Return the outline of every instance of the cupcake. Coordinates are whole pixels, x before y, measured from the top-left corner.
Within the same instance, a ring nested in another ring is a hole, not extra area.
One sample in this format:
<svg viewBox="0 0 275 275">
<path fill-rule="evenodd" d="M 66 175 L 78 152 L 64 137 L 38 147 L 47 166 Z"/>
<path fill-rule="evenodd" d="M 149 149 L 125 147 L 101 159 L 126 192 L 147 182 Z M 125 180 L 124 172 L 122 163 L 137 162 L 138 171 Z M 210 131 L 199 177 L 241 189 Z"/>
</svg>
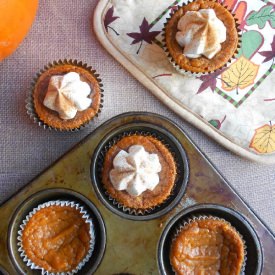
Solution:
<svg viewBox="0 0 275 275">
<path fill-rule="evenodd" d="M 77 130 L 89 123 L 99 113 L 102 106 L 102 86 L 101 81 L 95 71 L 81 62 L 69 60 L 60 61 L 48 65 L 39 74 L 35 80 L 27 101 L 27 109 L 30 116 L 44 128 L 49 128 L 61 131 L 72 131 Z"/>
<path fill-rule="evenodd" d="M 241 236 L 233 226 L 225 220 L 210 216 L 205 216 L 203 217 L 195 218 L 181 226 L 172 242 L 170 253 L 170 262 L 175 273 L 179 275 L 188 274 L 206 274 L 239 275 L 243 268 L 245 260 L 245 247 L 244 242 Z"/>
<path fill-rule="evenodd" d="M 196 0 L 179 8 L 168 20 L 164 29 L 164 43 L 165 50 L 171 62 L 180 72 L 194 75 L 198 75 L 212 72 L 226 65 L 238 50 L 239 38 L 236 22 L 232 14 L 226 8 L 216 1 Z"/>
<path fill-rule="evenodd" d="M 136 213 L 141 210 L 141 213 L 148 212 L 163 203 L 170 195 L 173 189 L 177 173 L 176 163 L 172 154 L 166 146 L 160 141 L 154 137 L 135 134 L 136 135 L 125 136 L 109 148 L 105 155 L 102 170 L 102 183 L 111 200 L 123 206 L 124 210 L 133 210 Z"/>
<path fill-rule="evenodd" d="M 29 213 L 21 226 L 18 237 L 19 253 L 25 263 L 32 269 L 41 269 L 43 274 L 74 274 L 78 272 L 90 258 L 94 248 L 95 240 L 95 235 L 92 221 L 85 210 L 80 206 L 74 202 L 60 201 L 50 201 L 39 206 Z"/>
</svg>

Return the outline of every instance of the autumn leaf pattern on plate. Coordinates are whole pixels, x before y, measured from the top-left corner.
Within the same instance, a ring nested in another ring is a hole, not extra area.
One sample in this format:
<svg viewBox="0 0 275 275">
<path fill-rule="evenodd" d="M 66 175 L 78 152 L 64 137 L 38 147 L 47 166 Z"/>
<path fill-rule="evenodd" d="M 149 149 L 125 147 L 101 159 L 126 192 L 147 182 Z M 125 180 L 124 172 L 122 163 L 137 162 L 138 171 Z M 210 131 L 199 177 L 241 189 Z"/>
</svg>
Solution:
<svg viewBox="0 0 275 275">
<path fill-rule="evenodd" d="M 175 12 L 184 0 L 174 0 L 170 6 L 166 6 L 161 0 L 157 0 L 167 8 L 160 13 L 153 15 L 154 11 L 144 7 L 154 6 L 157 1 L 149 0 L 133 6 L 134 10 L 128 10 L 121 1 L 114 1 L 114 7 L 108 5 L 104 22 L 106 32 L 113 34 L 119 32 L 121 36 L 112 35 L 108 37 L 114 41 L 119 40 L 121 46 L 129 56 L 147 72 L 149 77 L 160 87 L 169 92 L 174 92 L 175 97 L 181 100 L 200 117 L 209 118 L 205 121 L 209 127 L 214 128 L 247 150 L 261 154 L 275 152 L 275 126 L 263 122 L 271 120 L 272 109 L 275 101 L 273 89 L 261 89 L 261 85 L 265 80 L 270 81 L 267 76 L 273 77 L 275 65 L 275 36 L 273 30 L 275 26 L 275 5 L 270 2 L 274 0 L 215 0 L 231 10 L 238 24 L 238 30 L 241 30 L 241 44 L 238 48 L 238 52 L 232 58 L 232 62 L 227 64 L 228 66 L 212 73 L 203 75 L 194 80 L 194 87 L 190 87 L 190 95 L 177 93 L 181 91 L 181 76 L 174 72 L 162 50 L 162 38 L 160 34 L 166 19 L 165 15 Z M 249 121 L 246 108 L 251 106 L 252 101 L 255 112 L 265 110 L 264 116 L 257 116 Z M 130 16 L 133 11 L 132 20 L 124 21 Z M 220 108 L 220 104 L 215 103 L 223 103 L 224 108 Z M 191 95 L 194 101 L 189 100 Z M 246 100 L 251 97 L 251 102 Z M 189 82 L 185 87 L 189 88 Z M 130 3 L 133 0 L 126 0 Z M 247 105 L 242 104 L 247 101 Z M 116 8 L 123 7 L 124 9 Z"/>
<path fill-rule="evenodd" d="M 239 89 L 243 89 L 253 84 L 258 72 L 259 66 L 260 65 L 255 64 L 251 61 L 247 59 L 243 56 L 241 56 L 238 60 L 231 65 L 226 71 L 222 73 L 222 88 L 226 91 L 231 91 L 236 90 L 237 94 L 238 94 Z"/>
<path fill-rule="evenodd" d="M 255 134 L 250 144 L 250 148 L 256 149 L 255 150 L 259 153 L 270 153 L 275 152 L 275 125 L 272 125 L 270 121 L 270 124 L 267 124 L 255 130 Z"/>
<path fill-rule="evenodd" d="M 224 6 L 226 6 L 229 10 L 233 10 L 235 5 L 236 5 L 237 1 L 238 0 L 222 0 L 224 1 L 220 1 L 218 2 L 222 2 Z"/>
<path fill-rule="evenodd" d="M 265 102 L 268 102 L 275 101 L 275 98 L 267 98 L 269 99 L 264 99 Z"/>
<path fill-rule="evenodd" d="M 271 4 L 269 4 L 264 6 L 258 11 L 253 11 L 247 16 L 246 21 L 247 25 L 250 26 L 256 24 L 257 24 L 260 29 L 263 29 L 268 21 L 270 25 L 273 28 L 275 28 L 275 15 L 274 8 L 275 10 L 275 5 Z"/>
<path fill-rule="evenodd" d="M 246 23 L 244 19 L 245 16 L 247 11 L 247 2 L 243 1 L 240 1 L 237 6 L 235 10 L 234 11 L 235 17 L 237 20 L 238 24 L 240 24 L 239 28 L 243 31 Z"/>
<path fill-rule="evenodd" d="M 201 93 L 207 89 L 210 88 L 212 91 L 213 92 L 215 91 L 217 84 L 217 79 L 220 74 L 226 69 L 224 68 L 221 70 L 217 70 L 216 72 L 209 74 L 200 76 L 198 79 L 200 79 L 202 82 L 201 86 L 200 86 L 198 91 L 197 94 Z"/>
<path fill-rule="evenodd" d="M 240 29 L 243 30 L 245 25 L 245 21 L 244 18 L 247 11 L 247 2 L 245 1 L 240 1 L 240 2 L 236 0 L 224 0 L 223 2 L 221 1 L 225 7 L 226 6 L 229 10 L 231 10 L 235 16 L 233 16 L 237 19 L 239 26 Z"/>
<path fill-rule="evenodd" d="M 134 39 L 131 44 L 131 45 L 136 44 L 140 42 L 140 45 L 137 51 L 137 54 L 139 54 L 139 52 L 142 46 L 143 42 L 148 42 L 146 43 L 152 44 L 153 41 L 160 32 L 161 31 L 150 31 L 150 29 L 154 26 L 150 25 L 149 24 L 145 17 L 142 23 L 139 28 L 140 28 L 140 32 L 127 33 L 128 36 Z"/>
<path fill-rule="evenodd" d="M 219 130 L 222 126 L 223 123 L 226 119 L 226 114 L 223 119 L 221 121 L 217 119 L 213 119 L 209 121 L 208 122 L 214 127 Z"/>
<path fill-rule="evenodd" d="M 265 59 L 264 58 L 263 63 L 267 62 L 275 58 L 275 34 L 273 37 L 273 40 L 271 44 L 271 51 L 264 51 L 258 53 L 266 58 Z"/>
<path fill-rule="evenodd" d="M 107 32 L 108 32 L 108 29 L 111 29 L 116 35 L 120 35 L 119 34 L 115 29 L 110 26 L 111 22 L 112 23 L 119 18 L 121 17 L 115 16 L 114 15 L 114 8 L 113 6 L 109 8 L 105 16 L 104 21 L 104 25 Z"/>
<path fill-rule="evenodd" d="M 250 30 L 243 33 L 242 38 L 242 42 L 241 47 L 237 56 L 238 58 L 242 56 L 242 55 L 246 58 L 250 60 L 255 56 L 264 43 L 264 38 L 262 34 L 258 31 L 254 30 Z"/>
</svg>

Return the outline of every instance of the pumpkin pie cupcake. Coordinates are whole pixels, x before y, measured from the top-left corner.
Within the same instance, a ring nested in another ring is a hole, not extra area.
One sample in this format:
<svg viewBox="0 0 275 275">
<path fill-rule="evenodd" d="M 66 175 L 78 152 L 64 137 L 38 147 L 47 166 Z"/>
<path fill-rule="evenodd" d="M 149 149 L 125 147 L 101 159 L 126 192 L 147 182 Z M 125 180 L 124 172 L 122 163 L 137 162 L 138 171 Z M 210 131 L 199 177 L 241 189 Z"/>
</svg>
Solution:
<svg viewBox="0 0 275 275">
<path fill-rule="evenodd" d="M 22 227 L 18 234 L 20 256 L 26 264 L 32 269 L 37 269 L 42 270 L 42 274 L 75 274 L 81 269 L 90 258 L 93 252 L 95 243 L 95 235 L 92 221 L 83 207 L 73 202 L 63 201 L 51 201 L 40 205 L 28 214 L 20 227 Z"/>
<path fill-rule="evenodd" d="M 181 7 L 172 14 L 165 25 L 164 32 L 164 48 L 170 61 L 179 72 L 191 75 L 198 75 L 212 72 L 225 66 L 237 52 L 239 45 L 239 36 L 236 22 L 233 14 L 221 4 L 213 0 L 196 0 Z"/>
<path fill-rule="evenodd" d="M 33 84 L 27 100 L 27 112 L 40 126 L 61 131 L 73 131 L 78 130 L 90 122 L 101 111 L 103 99 L 101 81 L 96 71 L 81 62 L 71 60 L 57 61 L 45 67 L 38 75 Z"/>
<path fill-rule="evenodd" d="M 105 155 L 102 170 L 102 183 L 110 199 L 122 206 L 125 211 L 140 213 L 148 212 L 158 206 L 165 202 L 172 192 L 176 178 L 177 172 L 176 163 L 172 154 L 166 146 L 161 141 L 154 137 L 150 136 L 145 136 L 138 134 L 125 136 L 109 148 Z"/>
<path fill-rule="evenodd" d="M 244 242 L 241 235 L 237 231 L 230 223 L 222 219 L 210 216 L 205 216 L 201 217 L 197 217 L 186 222 L 181 226 L 172 242 L 170 253 L 170 262 L 175 273 L 179 275 L 192 274 L 209 274 L 232 275 L 239 275 L 244 268 L 245 256 L 246 252 Z"/>
</svg>

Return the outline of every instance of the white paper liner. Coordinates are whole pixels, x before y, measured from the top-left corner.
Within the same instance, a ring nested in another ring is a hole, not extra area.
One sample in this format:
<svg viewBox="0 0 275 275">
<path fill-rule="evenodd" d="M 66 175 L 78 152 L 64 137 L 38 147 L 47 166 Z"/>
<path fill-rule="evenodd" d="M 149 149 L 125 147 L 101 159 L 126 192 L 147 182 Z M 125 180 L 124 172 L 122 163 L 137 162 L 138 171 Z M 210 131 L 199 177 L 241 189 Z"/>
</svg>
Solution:
<svg viewBox="0 0 275 275">
<path fill-rule="evenodd" d="M 237 32 L 238 32 L 238 37 L 239 39 L 237 48 L 235 52 L 229 60 L 222 66 L 212 71 L 206 72 L 194 72 L 186 70 L 180 67 L 173 58 L 170 53 L 168 47 L 167 49 L 165 32 L 166 30 L 166 26 L 169 21 L 173 15 L 177 10 L 170 13 L 168 18 L 166 18 L 166 22 L 164 24 L 164 28 L 163 28 L 161 36 L 162 36 L 163 49 L 169 61 L 176 71 L 186 76 L 191 77 L 201 77 L 199 76 L 210 74 L 222 69 L 226 67 L 232 63 L 233 59 L 238 53 L 241 47 L 241 30 L 239 29 L 239 25 L 237 22 L 237 20 L 232 12 L 231 13 L 235 20 Z M 190 3 L 195 2 L 191 0 L 186 3 L 180 6 L 179 4 L 177 7 L 178 9 Z M 229 9 L 221 4 L 223 7 L 230 11 Z"/>
<path fill-rule="evenodd" d="M 20 226 L 20 230 L 18 232 L 18 236 L 17 238 L 18 242 L 17 244 L 19 248 L 18 250 L 22 259 L 30 269 L 35 270 L 41 270 L 41 274 L 46 275 L 72 275 L 78 273 L 82 268 L 89 260 L 94 250 L 95 242 L 95 232 L 93 223 L 87 212 L 84 207 L 77 203 L 70 201 L 61 201 L 57 200 L 55 201 L 50 201 L 39 205 L 30 212 L 22 222 Z M 82 217 L 85 221 L 85 223 L 88 223 L 90 228 L 89 232 L 90 234 L 90 247 L 87 254 L 79 264 L 72 271 L 62 272 L 58 272 L 56 273 L 48 271 L 38 266 L 29 259 L 26 254 L 23 247 L 22 238 L 24 229 L 27 224 L 33 215 L 43 208 L 51 207 L 49 206 L 69 206 L 78 210 L 82 215 Z"/>
<path fill-rule="evenodd" d="M 163 206 L 167 202 L 169 198 L 175 195 L 174 192 L 174 187 L 173 187 L 170 194 L 163 202 L 156 206 L 144 209 L 137 209 L 129 207 L 126 206 L 119 202 L 111 196 L 108 192 L 109 191 L 105 191 L 104 196 L 109 199 L 108 200 L 112 202 L 112 203 L 117 209 L 121 210 L 125 213 L 135 216 L 141 216 L 150 214 L 153 211 Z M 101 166 L 103 167 L 103 164 L 105 155 L 110 148 L 120 140 L 124 137 L 129 136 L 138 135 L 147 136 L 151 136 L 162 142 L 163 145 L 167 147 L 167 148 L 172 155 L 176 164 L 176 173 L 178 173 L 179 167 L 179 165 L 174 153 L 166 142 L 160 138 L 158 138 L 156 134 L 146 131 L 139 131 L 137 130 L 133 132 L 126 132 L 112 138 L 112 139 L 102 150 L 101 156 L 104 156 L 102 160 Z M 175 181 L 174 185 L 176 183 L 176 179 Z"/>
<path fill-rule="evenodd" d="M 99 74 L 85 63 L 79 62 L 76 60 L 69 59 L 71 60 L 64 59 L 66 60 L 61 60 L 55 61 L 51 63 L 44 67 L 44 69 L 39 72 L 34 79 L 31 85 L 31 88 L 28 90 L 25 102 L 26 104 L 25 106 L 27 110 L 27 113 L 34 122 L 35 123 L 39 126 L 45 129 L 52 130 L 54 130 L 58 132 L 77 132 L 83 129 L 91 123 L 91 122 L 96 120 L 102 109 L 104 100 L 103 99 L 104 95 L 102 94 L 104 93 L 102 81 L 99 77 Z M 38 116 L 35 110 L 33 99 L 33 91 L 36 83 L 39 77 L 45 72 L 49 69 L 59 65 L 71 65 L 80 67 L 90 72 L 96 79 L 97 80 L 100 87 L 100 92 L 101 96 L 100 105 L 99 109 L 96 115 L 92 119 L 73 129 L 59 129 L 51 126 L 41 120 Z"/>
<path fill-rule="evenodd" d="M 198 221 L 199 220 L 206 220 L 210 219 L 220 221 L 225 222 L 235 229 L 235 230 L 239 235 L 243 243 L 244 251 L 244 257 L 243 264 L 241 270 L 240 275 L 245 275 L 245 268 L 247 257 L 247 247 L 244 240 L 242 235 L 238 232 L 234 226 L 233 226 L 226 220 L 225 219 L 210 215 L 193 215 L 192 217 L 182 221 L 178 227 L 176 228 L 175 233 L 173 237 L 172 242 L 176 239 L 181 231 L 194 222 Z M 172 263 L 171 265 L 172 269 L 176 274 L 176 272 L 173 268 Z"/>
<path fill-rule="evenodd" d="M 106 191 L 105 194 L 106 197 L 107 195 L 108 200 L 112 202 L 112 203 L 117 209 L 121 210 L 125 213 L 136 216 L 142 216 L 148 214 L 149 214 L 154 210 L 160 207 L 165 201 L 160 205 L 158 205 L 154 207 L 143 209 L 136 209 L 128 207 L 117 201 L 113 198 L 112 198 L 110 194 Z"/>
</svg>

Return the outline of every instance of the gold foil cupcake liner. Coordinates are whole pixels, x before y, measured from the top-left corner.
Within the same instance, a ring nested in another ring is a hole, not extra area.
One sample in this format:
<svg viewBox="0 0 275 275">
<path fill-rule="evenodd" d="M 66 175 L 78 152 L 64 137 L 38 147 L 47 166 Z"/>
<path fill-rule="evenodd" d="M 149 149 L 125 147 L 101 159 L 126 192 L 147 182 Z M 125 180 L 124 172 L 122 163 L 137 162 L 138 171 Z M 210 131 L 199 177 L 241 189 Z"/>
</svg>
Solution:
<svg viewBox="0 0 275 275">
<path fill-rule="evenodd" d="M 109 149 L 123 138 L 129 136 L 139 135 L 146 136 L 150 136 L 160 141 L 164 145 L 165 145 L 172 155 L 175 161 L 176 165 L 176 174 L 178 175 L 179 170 L 179 166 L 180 166 L 176 155 L 167 143 L 166 141 L 161 138 L 157 136 L 157 134 L 147 131 L 141 131 L 135 130 L 137 131 L 130 131 L 122 133 L 112 138 L 104 147 L 101 152 L 100 167 L 98 167 L 98 170 L 100 170 L 100 175 L 102 174 L 103 166 L 104 159 L 106 154 Z M 113 206 L 120 210 L 121 210 L 125 213 L 136 216 L 142 216 L 150 214 L 153 211 L 157 211 L 157 209 L 162 207 L 166 204 L 169 199 L 175 195 L 174 189 L 175 185 L 171 191 L 170 195 L 161 203 L 160 204 L 150 208 L 142 209 L 137 209 L 128 207 L 119 202 L 110 195 L 106 189 L 104 194 L 107 199 L 113 204 Z M 177 181 L 177 177 L 176 175 L 175 184 Z"/>
<path fill-rule="evenodd" d="M 93 121 L 95 121 L 101 112 L 103 107 L 104 99 L 104 93 L 102 81 L 99 74 L 91 67 L 81 61 L 70 59 L 65 59 L 63 60 L 53 61 L 52 63 L 48 63 L 48 65 L 45 65 L 44 68 L 39 71 L 36 75 L 31 84 L 31 86 L 27 93 L 26 102 L 25 100 L 26 105 L 27 113 L 33 121 L 41 127 L 45 129 L 52 130 L 59 132 L 77 132 L 83 129 L 87 126 Z M 84 69 L 94 76 L 98 83 L 100 88 L 100 96 L 101 96 L 99 109 L 95 116 L 88 121 L 73 129 L 61 129 L 53 127 L 49 125 L 45 122 L 41 120 L 35 110 L 33 94 L 34 88 L 40 76 L 48 70 L 52 68 L 58 66 L 62 65 L 72 65 L 78 67 L 80 67 Z"/>
<path fill-rule="evenodd" d="M 242 241 L 244 249 L 244 258 L 240 275 L 245 275 L 245 268 L 247 257 L 247 247 L 245 241 L 243 237 L 237 230 L 234 226 L 230 225 L 232 224 L 226 220 L 225 219 L 210 215 L 203 215 L 195 214 L 197 215 L 193 215 L 186 220 L 183 219 L 180 223 L 175 229 L 175 231 L 172 239 L 172 243 L 174 242 L 182 230 L 186 229 L 188 226 L 194 222 L 198 221 L 211 219 L 212 220 L 221 221 L 227 223 L 231 227 L 235 229 Z M 172 269 L 175 273 L 177 272 L 173 269 L 173 265 L 171 264 Z"/>
<path fill-rule="evenodd" d="M 30 212 L 22 222 L 20 226 L 20 230 L 18 231 L 18 235 L 17 239 L 18 241 L 17 245 L 20 256 L 25 263 L 30 269 L 35 270 L 41 270 L 41 274 L 46 275 L 72 275 L 78 273 L 89 260 L 93 253 L 95 245 L 95 233 L 94 226 L 92 220 L 87 212 L 84 207 L 79 204 L 72 201 L 65 201 L 57 200 L 55 201 L 49 201 L 45 203 L 39 205 Z M 48 271 L 32 262 L 28 257 L 25 252 L 22 241 L 23 233 L 25 227 L 33 215 L 42 209 L 46 208 L 51 206 L 69 206 L 78 210 L 82 215 L 82 217 L 89 225 L 90 243 L 90 247 L 87 254 L 77 266 L 72 271 L 64 272 L 56 272 L 56 273 Z"/>
<path fill-rule="evenodd" d="M 165 34 L 166 30 L 166 26 L 173 15 L 180 8 L 193 2 L 195 1 L 189 1 L 180 6 L 179 4 L 176 8 L 178 9 L 170 12 L 169 17 L 167 17 L 163 27 L 161 37 L 162 35 L 162 46 L 165 53 L 169 61 L 176 71 L 183 75 L 190 77 L 199 77 L 203 75 L 207 75 L 218 71 L 223 69 L 227 67 L 232 63 L 233 59 L 234 58 L 238 55 L 241 48 L 242 38 L 242 32 L 240 28 L 239 29 L 240 24 L 236 21 L 238 20 L 229 8 L 219 3 L 221 5 L 229 11 L 230 11 L 235 21 L 236 27 L 238 34 L 238 44 L 236 49 L 234 53 L 230 59 L 222 66 L 212 71 L 206 72 L 194 72 L 181 68 L 173 58 L 168 49 L 166 43 L 166 38 Z M 214 2 L 217 0 L 213 0 Z"/>
</svg>

